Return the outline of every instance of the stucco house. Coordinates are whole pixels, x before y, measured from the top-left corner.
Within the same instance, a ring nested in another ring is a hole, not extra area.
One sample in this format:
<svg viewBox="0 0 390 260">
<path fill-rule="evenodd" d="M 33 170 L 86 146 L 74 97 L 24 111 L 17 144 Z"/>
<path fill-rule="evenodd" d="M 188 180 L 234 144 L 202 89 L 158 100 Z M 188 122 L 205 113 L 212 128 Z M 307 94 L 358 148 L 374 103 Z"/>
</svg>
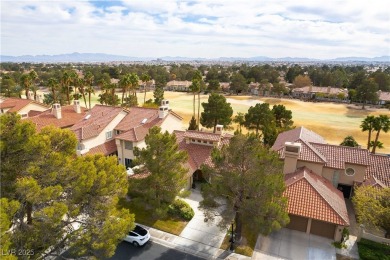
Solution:
<svg viewBox="0 0 390 260">
<path fill-rule="evenodd" d="M 330 86 L 326 87 L 310 86 L 304 86 L 306 87 L 292 89 L 292 95 L 294 98 L 305 99 L 312 99 L 314 98 L 318 100 L 347 100 L 348 96 L 348 91 L 347 89 L 331 87 Z"/>
<path fill-rule="evenodd" d="M 170 133 L 177 129 L 182 129 L 182 118 L 170 109 L 169 108 L 169 103 L 167 100 L 163 100 L 159 109 L 135 107 L 129 109 L 128 113 L 114 128 L 115 138 L 115 142 L 117 150 L 117 154 L 119 163 L 125 165 L 127 167 L 132 167 L 132 161 L 134 158 L 133 147 L 143 148 L 146 147 L 145 141 L 145 137 L 148 133 L 149 129 L 154 126 L 160 126 L 163 132 L 167 131 Z"/>
<path fill-rule="evenodd" d="M 181 131 L 177 130 L 173 132 L 176 136 L 178 145 L 180 150 L 185 150 L 188 154 L 188 160 L 186 165 L 189 170 L 187 175 L 188 177 L 188 184 L 187 188 L 191 188 L 194 182 L 200 180 L 209 178 L 203 174 L 200 169 L 202 164 L 211 165 L 212 160 L 211 157 L 211 152 L 214 147 L 221 148 L 223 145 L 228 144 L 233 135 L 223 132 L 223 125 L 217 125 L 216 129 L 216 133 L 201 131 L 191 130 Z"/>
<path fill-rule="evenodd" d="M 167 83 L 165 89 L 169 91 L 183 91 L 188 92 L 189 90 L 189 88 L 192 83 L 191 81 L 182 81 L 172 80 Z"/>
<path fill-rule="evenodd" d="M 167 131 L 171 133 L 176 129 L 182 129 L 182 118 L 178 115 L 169 109 L 169 102 L 163 99 L 162 104 L 158 109 L 150 108 L 133 107 L 128 109 L 117 107 L 99 105 L 95 105 L 84 118 L 74 125 L 71 129 L 76 135 L 79 141 L 76 154 L 80 155 L 101 153 L 105 155 L 117 155 L 119 163 L 128 167 L 132 166 L 132 160 L 134 159 L 133 148 L 136 147 L 142 148 L 146 146 L 144 139 L 149 129 L 153 126 L 157 125 L 161 127 L 163 131 Z"/>
<path fill-rule="evenodd" d="M 381 155 L 374 155 L 365 149 L 327 144 L 324 138 L 314 132 L 302 127 L 281 133 L 271 149 L 279 153 L 280 159 L 284 161 L 284 171 L 287 188 L 285 192 L 289 202 L 289 212 L 291 221 L 288 227 L 297 230 L 333 238 L 338 241 L 341 237 L 342 227 L 349 225 L 349 221 L 346 217 L 346 208 L 344 198 L 350 198 L 353 194 L 353 186 L 362 184 L 369 185 L 390 186 L 390 157 Z M 299 179 L 305 185 L 295 186 Z M 324 229 L 322 233 L 317 232 Z"/>
<path fill-rule="evenodd" d="M 378 104 L 381 105 L 385 105 L 386 103 L 390 103 L 390 92 L 380 91 L 378 91 Z"/>
<path fill-rule="evenodd" d="M 31 117 L 49 109 L 49 106 L 46 105 L 33 100 L 28 99 L 12 98 L 1 98 L 0 101 L 0 114 L 6 113 L 9 112 L 14 112 L 20 115 L 21 115 L 22 119 Z"/>
</svg>

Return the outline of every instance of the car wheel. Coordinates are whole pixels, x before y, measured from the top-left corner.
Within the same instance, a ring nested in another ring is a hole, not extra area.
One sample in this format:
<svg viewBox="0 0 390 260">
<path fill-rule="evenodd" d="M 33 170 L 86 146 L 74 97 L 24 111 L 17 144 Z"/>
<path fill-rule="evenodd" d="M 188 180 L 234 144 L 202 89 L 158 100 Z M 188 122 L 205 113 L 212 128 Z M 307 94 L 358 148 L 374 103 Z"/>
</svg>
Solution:
<svg viewBox="0 0 390 260">
<path fill-rule="evenodd" d="M 140 246 L 139 245 L 139 243 L 135 241 L 134 240 L 133 245 L 136 247 Z"/>
</svg>

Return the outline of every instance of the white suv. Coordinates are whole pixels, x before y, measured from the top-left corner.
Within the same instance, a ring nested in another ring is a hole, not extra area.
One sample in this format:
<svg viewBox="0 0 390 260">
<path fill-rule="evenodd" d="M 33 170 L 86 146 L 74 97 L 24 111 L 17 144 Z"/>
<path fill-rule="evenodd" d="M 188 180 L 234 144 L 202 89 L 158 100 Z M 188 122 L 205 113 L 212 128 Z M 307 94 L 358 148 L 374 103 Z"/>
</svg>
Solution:
<svg viewBox="0 0 390 260">
<path fill-rule="evenodd" d="M 149 241 L 150 237 L 149 231 L 139 225 L 136 225 L 134 229 L 128 233 L 124 239 L 124 241 L 126 241 L 133 244 L 136 247 L 144 245 L 145 243 Z"/>
</svg>

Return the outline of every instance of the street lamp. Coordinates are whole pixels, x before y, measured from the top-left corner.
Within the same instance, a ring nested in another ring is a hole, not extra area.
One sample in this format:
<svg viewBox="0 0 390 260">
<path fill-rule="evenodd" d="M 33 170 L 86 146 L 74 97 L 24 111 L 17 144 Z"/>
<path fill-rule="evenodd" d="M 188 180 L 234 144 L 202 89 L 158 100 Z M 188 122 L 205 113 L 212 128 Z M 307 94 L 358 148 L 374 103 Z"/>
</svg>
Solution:
<svg viewBox="0 0 390 260">
<path fill-rule="evenodd" d="M 233 252 L 234 250 L 234 244 L 235 240 L 234 235 L 234 222 L 232 222 L 231 227 L 231 237 L 229 241 L 230 243 L 231 241 L 230 250 L 231 251 Z"/>
</svg>

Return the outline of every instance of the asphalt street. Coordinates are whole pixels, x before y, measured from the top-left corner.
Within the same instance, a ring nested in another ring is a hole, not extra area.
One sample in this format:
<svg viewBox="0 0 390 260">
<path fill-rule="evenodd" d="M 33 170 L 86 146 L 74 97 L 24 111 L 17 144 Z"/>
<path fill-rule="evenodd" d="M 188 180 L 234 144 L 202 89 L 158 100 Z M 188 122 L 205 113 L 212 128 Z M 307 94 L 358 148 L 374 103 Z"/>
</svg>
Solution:
<svg viewBox="0 0 390 260">
<path fill-rule="evenodd" d="M 112 260 L 125 260 L 129 259 L 134 260 L 151 260 L 155 259 L 164 260 L 197 260 L 204 259 L 199 257 L 176 250 L 171 248 L 165 247 L 159 244 L 150 241 L 142 247 L 135 247 L 131 244 L 126 242 L 121 242 L 118 246 L 116 252 L 114 256 L 109 259 Z"/>
</svg>

